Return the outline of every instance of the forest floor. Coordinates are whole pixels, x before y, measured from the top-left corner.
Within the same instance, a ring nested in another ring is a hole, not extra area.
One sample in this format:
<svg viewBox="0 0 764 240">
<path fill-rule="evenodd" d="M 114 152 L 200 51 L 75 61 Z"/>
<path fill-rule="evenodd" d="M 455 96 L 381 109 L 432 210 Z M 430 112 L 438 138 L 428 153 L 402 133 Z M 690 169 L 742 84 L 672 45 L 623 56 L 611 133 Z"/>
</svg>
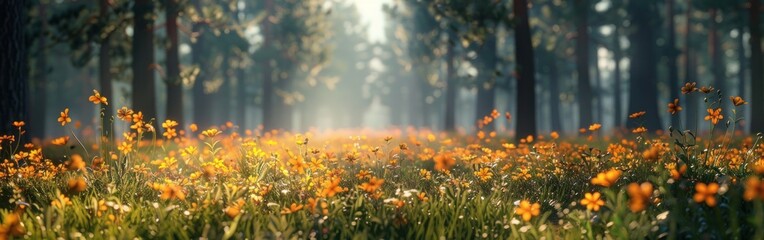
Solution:
<svg viewBox="0 0 764 240">
<path fill-rule="evenodd" d="M 9 199 L 1 203 L 0 239 L 11 237 L 39 239 L 67 238 L 176 239 L 330 238 L 455 239 L 487 238 L 554 239 L 602 238 L 631 239 L 675 237 L 680 238 L 764 238 L 764 145 L 759 137 L 719 133 L 697 136 L 684 130 L 653 137 L 640 130 L 619 137 L 597 138 L 598 123 L 583 132 L 590 138 L 565 139 L 554 133 L 514 142 L 499 134 L 481 131 L 473 135 L 457 135 L 427 131 L 367 132 L 359 135 L 244 131 L 240 135 L 232 124 L 202 130 L 192 126 L 185 132 L 173 121 L 162 122 L 161 135 L 137 113 L 121 109 L 118 124 L 133 127 L 114 143 L 100 141 L 85 152 L 79 138 L 61 137 L 42 145 L 18 143 L 25 124 L 15 123 L 19 131 L 2 138 L 2 157 L 6 159 L 0 166 L 0 199 Z M 64 127 L 69 127 L 68 114 L 61 113 Z"/>
</svg>

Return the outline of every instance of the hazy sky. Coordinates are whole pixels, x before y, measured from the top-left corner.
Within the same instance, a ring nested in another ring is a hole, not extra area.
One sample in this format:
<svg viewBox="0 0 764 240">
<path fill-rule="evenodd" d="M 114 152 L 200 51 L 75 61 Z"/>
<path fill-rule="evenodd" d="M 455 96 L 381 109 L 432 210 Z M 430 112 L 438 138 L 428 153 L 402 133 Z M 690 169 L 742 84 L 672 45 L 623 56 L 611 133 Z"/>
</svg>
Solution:
<svg viewBox="0 0 764 240">
<path fill-rule="evenodd" d="M 369 33 L 369 37 L 371 41 L 385 41 L 384 30 L 386 19 L 385 14 L 382 10 L 382 6 L 385 4 L 390 4 L 393 2 L 390 0 L 350 0 L 355 3 L 358 9 L 363 22 L 369 25 L 368 31 Z"/>
</svg>

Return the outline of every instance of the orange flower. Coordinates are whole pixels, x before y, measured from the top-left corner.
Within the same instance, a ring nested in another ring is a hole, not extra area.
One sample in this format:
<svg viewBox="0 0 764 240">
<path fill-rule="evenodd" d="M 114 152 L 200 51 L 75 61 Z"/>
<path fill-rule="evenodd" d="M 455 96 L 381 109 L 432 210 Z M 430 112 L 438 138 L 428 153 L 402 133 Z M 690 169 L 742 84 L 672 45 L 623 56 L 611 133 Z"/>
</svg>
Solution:
<svg viewBox="0 0 764 240">
<path fill-rule="evenodd" d="M 224 212 L 228 217 L 233 218 L 237 217 L 241 212 L 241 210 L 245 204 L 245 201 L 242 199 L 238 199 L 230 205 L 224 209 Z"/>
<path fill-rule="evenodd" d="M 639 118 L 645 115 L 646 113 L 646 111 L 640 111 L 642 112 L 638 112 L 630 114 L 629 117 L 630 119 L 634 119 Z"/>
<path fill-rule="evenodd" d="M 475 171 L 474 173 L 480 180 L 484 182 L 489 180 L 491 179 L 493 175 L 490 171 L 490 168 L 483 168 L 478 171 Z"/>
<path fill-rule="evenodd" d="M 417 197 L 420 201 L 425 202 L 426 202 L 430 199 L 426 196 L 425 192 L 421 192 L 419 193 L 418 193 Z"/>
<path fill-rule="evenodd" d="M 681 90 L 683 94 L 687 94 L 698 90 L 698 88 L 696 86 L 696 82 L 691 82 L 693 83 L 687 82 L 689 83 L 685 83 L 685 84 L 681 89 Z"/>
<path fill-rule="evenodd" d="M 718 194 L 719 187 L 719 183 L 713 182 L 708 184 L 702 183 L 697 183 L 695 186 L 695 193 L 692 199 L 697 203 L 705 203 L 707 206 L 712 207 L 716 206 L 717 202 L 716 197 L 717 192 Z"/>
<path fill-rule="evenodd" d="M 746 201 L 751 201 L 758 198 L 764 200 L 764 184 L 758 177 L 752 176 L 746 180 L 745 185 L 745 191 L 743 197 Z"/>
<path fill-rule="evenodd" d="M 60 117 L 58 118 L 58 122 L 61 123 L 61 126 L 65 126 L 68 123 L 72 121 L 70 117 L 69 116 L 69 109 L 67 108 L 66 107 L 64 111 L 60 113 Z"/>
<path fill-rule="evenodd" d="M 127 122 L 131 122 L 132 120 L 132 115 L 134 114 L 133 110 L 127 108 L 127 107 L 123 107 L 117 110 L 117 114 L 118 118 L 122 120 Z"/>
<path fill-rule="evenodd" d="M 611 169 L 605 172 L 599 173 L 598 173 L 596 177 L 592 179 L 591 178 L 591 183 L 597 185 L 603 186 L 605 187 L 609 187 L 616 183 L 618 179 L 622 173 L 620 170 L 615 169 Z"/>
<path fill-rule="evenodd" d="M 682 108 L 679 104 L 679 99 L 673 99 L 675 100 L 671 103 L 668 103 L 668 112 L 669 112 L 673 115 L 682 110 Z"/>
<path fill-rule="evenodd" d="M 632 134 L 633 133 L 637 134 L 647 132 L 647 129 L 645 127 L 641 126 L 639 127 L 638 127 L 632 130 Z"/>
<path fill-rule="evenodd" d="M 62 137 L 56 138 L 51 141 L 52 144 L 55 145 L 61 146 L 66 145 L 69 139 L 69 136 L 66 136 Z"/>
<path fill-rule="evenodd" d="M 24 126 L 25 124 L 25 122 L 23 121 L 13 121 L 12 124 L 15 127 L 20 128 Z"/>
<path fill-rule="evenodd" d="M 78 154 L 72 154 L 68 163 L 68 169 L 71 171 L 80 170 L 85 168 L 86 164 L 82 157 Z"/>
<path fill-rule="evenodd" d="M 705 120 L 710 120 L 715 126 L 719 121 L 719 120 L 723 119 L 723 115 L 721 114 L 722 108 L 710 109 L 711 108 L 707 109 L 708 114 L 710 114 L 705 117 Z"/>
<path fill-rule="evenodd" d="M 339 186 L 341 179 L 339 178 L 335 178 L 324 181 L 322 185 L 323 189 L 317 194 L 323 197 L 332 197 L 336 195 L 338 193 L 344 192 L 346 190 L 345 189 Z"/>
<path fill-rule="evenodd" d="M 26 231 L 25 227 L 21 224 L 21 215 L 15 212 L 4 215 L 6 216 L 3 219 L 2 225 L 0 225 L 0 239 L 10 239 L 10 237 L 21 237 L 25 235 Z"/>
<path fill-rule="evenodd" d="M 734 96 L 729 98 L 731 99 L 731 100 L 735 107 L 736 106 L 740 106 L 748 103 L 739 96 Z"/>
<path fill-rule="evenodd" d="M 107 98 L 101 95 L 97 90 L 93 90 L 94 94 L 87 99 L 95 104 L 101 104 L 108 105 Z"/>
<path fill-rule="evenodd" d="M 713 91 L 715 89 L 711 86 L 704 86 L 700 88 L 699 91 L 704 93 L 707 94 Z"/>
<path fill-rule="evenodd" d="M 302 209 L 303 209 L 303 205 L 301 204 L 292 203 L 290 207 L 285 207 L 281 212 L 282 215 L 286 215 L 297 212 L 298 211 Z"/>
<path fill-rule="evenodd" d="M 550 137 L 553 139 L 558 139 L 559 137 L 559 133 L 555 131 L 554 131 L 550 133 Z"/>
<path fill-rule="evenodd" d="M 377 177 L 372 177 L 369 181 L 368 183 L 363 183 L 358 187 L 361 189 L 369 193 L 372 193 L 379 189 L 385 181 L 384 179 L 376 178 Z"/>
<path fill-rule="evenodd" d="M 588 131 L 596 131 L 600 129 L 601 128 L 601 124 L 597 123 L 593 123 L 595 124 L 591 124 L 588 129 L 590 130 Z"/>
<path fill-rule="evenodd" d="M 645 182 L 641 184 L 635 183 L 629 184 L 627 188 L 627 192 L 629 196 L 629 207 L 631 211 L 635 213 L 644 210 L 649 202 L 649 200 L 652 196 L 653 190 L 653 185 L 649 182 Z"/>
<path fill-rule="evenodd" d="M 435 170 L 442 171 L 448 170 L 454 165 L 456 161 L 452 155 L 453 154 L 447 153 L 443 153 L 435 156 L 433 159 L 435 163 Z"/>
<path fill-rule="evenodd" d="M 520 201 L 519 206 L 515 209 L 515 213 L 516 215 L 520 215 L 524 221 L 530 221 L 533 216 L 538 216 L 540 213 L 540 204 L 538 203 L 532 203 L 531 205 L 531 202 L 527 200 L 524 200 Z"/>
<path fill-rule="evenodd" d="M 580 202 L 582 205 L 586 206 L 587 210 L 592 211 L 599 211 L 600 207 L 604 206 L 605 202 L 601 199 L 601 193 L 597 192 L 592 192 L 594 193 L 586 193 L 584 197 Z"/>
<path fill-rule="evenodd" d="M 68 180 L 68 188 L 70 192 L 76 192 L 76 193 L 84 191 L 87 187 L 86 180 L 82 177 L 75 177 Z"/>
<path fill-rule="evenodd" d="M 172 183 L 167 183 L 169 184 L 164 184 L 159 187 L 159 188 L 162 192 L 160 196 L 161 199 L 166 200 L 176 199 L 180 200 L 184 200 L 185 198 L 185 194 L 182 187 L 174 184 Z"/>
</svg>

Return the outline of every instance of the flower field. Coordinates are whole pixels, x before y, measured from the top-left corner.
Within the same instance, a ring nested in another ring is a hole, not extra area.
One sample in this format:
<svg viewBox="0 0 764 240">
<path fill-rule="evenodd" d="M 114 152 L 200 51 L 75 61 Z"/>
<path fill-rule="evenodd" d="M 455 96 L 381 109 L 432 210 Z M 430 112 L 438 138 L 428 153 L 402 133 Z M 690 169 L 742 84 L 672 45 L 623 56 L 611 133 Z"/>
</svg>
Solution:
<svg viewBox="0 0 764 240">
<path fill-rule="evenodd" d="M 114 122 L 128 130 L 113 138 L 80 139 L 66 108 L 57 120 L 71 135 L 36 143 L 25 141 L 25 122 L 12 122 L 17 131 L 0 134 L 2 164 L 0 168 L 1 239 L 100 239 L 105 238 L 194 239 L 347 239 L 354 238 L 417 239 L 587 239 L 764 238 L 764 145 L 760 137 L 735 134 L 734 125 L 739 119 L 731 108 L 722 110 L 721 103 L 728 100 L 733 107 L 747 104 L 742 98 L 721 98 L 711 91 L 688 84 L 681 90 L 706 95 L 710 129 L 701 131 L 672 128 L 654 135 L 642 126 L 607 137 L 598 137 L 600 123 L 580 130 L 580 138 L 566 138 L 555 132 L 513 141 L 503 133 L 481 131 L 467 135 L 415 129 L 380 131 L 333 131 L 298 133 L 239 129 L 234 123 L 203 129 L 195 125 L 181 126 L 171 120 L 155 124 L 138 110 L 120 108 Z M 511 121 L 511 116 L 496 112 L 480 120 L 485 124 L 495 121 Z M 96 91 L 88 100 L 98 105 L 109 104 L 107 98 Z M 679 101 L 670 102 L 667 109 L 672 115 L 682 110 Z M 632 113 L 630 118 L 639 119 L 645 112 Z"/>
</svg>

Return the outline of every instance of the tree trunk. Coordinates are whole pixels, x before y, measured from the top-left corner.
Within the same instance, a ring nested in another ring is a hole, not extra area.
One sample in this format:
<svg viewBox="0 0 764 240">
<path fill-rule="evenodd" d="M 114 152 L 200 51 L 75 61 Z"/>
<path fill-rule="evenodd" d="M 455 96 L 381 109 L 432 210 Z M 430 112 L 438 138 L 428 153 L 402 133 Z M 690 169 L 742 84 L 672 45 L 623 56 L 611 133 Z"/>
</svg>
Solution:
<svg viewBox="0 0 764 240">
<path fill-rule="evenodd" d="M 273 85 L 273 69 L 271 65 L 270 58 L 266 58 L 262 61 L 263 87 L 263 126 L 265 131 L 273 130 L 278 128 L 276 111 L 278 111 L 274 105 L 278 100 L 274 103 L 274 93 L 275 89 Z M 268 14 L 262 22 L 263 34 L 264 38 L 263 43 L 263 49 L 272 49 L 272 45 L 273 37 L 271 31 L 271 26 L 272 24 L 269 19 L 270 15 L 274 14 L 273 5 L 273 0 L 265 0 L 265 12 Z"/>
<path fill-rule="evenodd" d="M 694 75 L 695 74 L 694 69 L 695 61 L 693 56 L 691 43 L 692 33 L 691 35 L 692 27 L 692 1 L 688 0 L 687 3 L 688 8 L 686 14 L 685 47 L 684 51 L 685 57 L 685 64 L 684 68 L 685 76 L 685 82 L 687 83 L 696 81 Z M 685 113 L 685 129 L 690 130 L 697 131 L 698 115 L 698 100 L 696 96 L 697 92 L 690 94 L 686 94 L 685 97 L 686 106 Z"/>
<path fill-rule="evenodd" d="M 0 9 L 4 10 L 4 14 L 0 14 L 0 22 L 2 22 L 4 31 L 0 36 L 0 46 L 3 50 L 5 54 L 0 55 L 0 88 L 3 92 L 0 96 L 0 134 L 6 135 L 13 135 L 17 134 L 16 128 L 11 125 L 13 121 L 24 121 L 28 120 L 27 98 L 27 85 L 28 81 L 27 64 L 27 43 L 25 38 L 26 10 L 24 1 L 0 1 Z"/>
<path fill-rule="evenodd" d="M 667 50 L 666 52 L 668 60 L 667 71 L 668 69 L 668 77 L 667 81 L 669 86 L 670 96 L 669 102 L 680 98 L 679 93 L 680 93 L 679 86 L 678 67 L 677 60 L 676 37 L 674 15 L 674 0 L 666 0 L 666 13 L 668 37 L 667 42 Z M 671 124 L 674 128 L 679 127 L 681 120 L 681 115 L 670 115 Z"/>
<path fill-rule="evenodd" d="M 457 84 L 455 66 L 454 62 L 455 54 L 455 48 L 454 44 L 456 44 L 455 34 L 451 33 L 450 32 L 449 37 L 448 48 L 446 58 L 446 65 L 447 71 L 446 76 L 447 82 L 446 86 L 445 107 L 445 121 L 444 130 L 451 132 L 456 130 L 455 118 L 455 114 L 457 93 Z"/>
<path fill-rule="evenodd" d="M 622 95 L 623 91 L 622 88 L 621 61 L 623 57 L 620 41 L 620 36 L 619 29 L 620 28 L 616 27 L 613 33 L 613 48 L 614 66 L 614 87 L 613 91 L 614 103 L 614 111 L 613 115 L 614 127 L 620 130 L 623 126 L 623 120 L 625 115 L 622 108 Z"/>
<path fill-rule="evenodd" d="M 601 72 L 599 68 L 599 62 L 600 62 L 597 51 L 597 46 L 595 43 L 593 48 L 590 50 L 592 54 L 591 56 L 593 59 L 592 64 L 593 62 L 594 76 L 594 86 L 592 90 L 593 95 L 596 100 L 595 103 L 596 114 L 596 118 L 593 122 L 604 123 L 603 117 L 604 111 L 603 100 L 603 96 L 602 79 Z M 598 133 L 602 135 L 603 131 L 600 131 Z"/>
<path fill-rule="evenodd" d="M 711 63 L 711 69 L 713 77 L 713 81 L 712 86 L 717 90 L 722 92 L 722 97 L 727 98 L 729 90 L 727 88 L 725 82 L 725 69 L 723 65 L 721 52 L 721 45 L 717 21 L 716 21 L 718 9 L 712 8 L 710 11 L 710 20 L 708 38 L 708 46 Z M 724 110 L 726 114 L 732 105 L 727 101 L 723 101 L 721 106 Z"/>
<path fill-rule="evenodd" d="M 746 89 L 748 89 L 748 86 L 746 78 L 746 69 L 748 69 L 746 56 L 744 35 L 745 31 L 744 17 L 741 17 L 738 22 L 738 31 L 739 33 L 737 37 L 738 42 L 737 53 L 739 67 L 737 72 L 738 78 L 737 95 L 744 99 L 749 99 Z M 748 125 L 745 116 L 746 109 L 748 106 L 744 105 L 737 108 L 737 116 L 742 117 L 744 120 L 739 122 L 737 129 L 744 132 L 746 125 Z M 742 15 L 745 13 L 739 13 Z"/>
<path fill-rule="evenodd" d="M 134 33 L 132 45 L 132 69 L 133 73 L 132 92 L 132 96 L 133 108 L 137 111 L 142 111 L 144 116 L 144 120 L 148 121 L 153 118 L 157 118 L 156 103 L 156 95 L 154 69 L 155 60 L 154 59 L 154 22 L 153 18 L 154 4 L 152 0 L 136 0 L 133 7 L 134 18 Z"/>
<path fill-rule="evenodd" d="M 205 89 L 205 82 L 211 77 L 210 68 L 210 52 L 207 45 L 207 30 L 206 21 L 202 12 L 202 5 L 201 0 L 193 0 L 194 8 L 200 13 L 201 21 L 193 23 L 192 30 L 196 38 L 192 45 L 192 62 L 200 70 L 194 82 L 193 91 L 193 98 L 194 102 L 193 107 L 194 111 L 193 118 L 194 123 L 198 125 L 201 129 L 207 128 L 212 126 L 211 101 L 209 94 Z"/>
<path fill-rule="evenodd" d="M 30 81 L 32 91 L 28 95 L 28 102 L 35 107 L 30 107 L 30 113 L 29 132 L 30 136 L 41 139 L 45 139 L 47 104 L 47 79 L 48 65 L 47 60 L 48 56 L 47 49 L 47 38 L 46 33 L 48 28 L 47 17 L 47 12 L 48 4 L 41 2 L 37 8 L 39 16 L 40 26 L 40 35 L 37 36 L 37 47 L 39 52 L 36 57 L 36 70 L 34 78 L 34 81 Z M 8 123 L 0 123 L 4 124 Z"/>
<path fill-rule="evenodd" d="M 536 136 L 536 116 L 535 71 L 533 49 L 528 18 L 527 0 L 514 0 L 513 10 L 515 23 L 515 54 L 517 62 L 516 70 L 518 71 L 517 78 L 517 111 L 516 140 L 531 135 Z"/>
<path fill-rule="evenodd" d="M 482 47 L 478 57 L 482 59 L 482 68 L 479 74 L 481 75 L 481 81 L 478 85 L 477 102 L 477 113 L 476 117 L 478 120 L 482 120 L 484 116 L 490 115 L 495 108 L 496 83 L 495 81 L 496 73 L 495 75 L 497 59 L 497 46 L 496 35 L 495 31 L 488 34 L 487 38 Z M 482 127 L 487 131 L 494 131 L 496 123 L 495 121 Z"/>
<path fill-rule="evenodd" d="M 556 57 L 550 52 L 550 59 L 548 63 L 549 65 L 550 84 L 549 89 L 550 99 L 549 99 L 551 127 L 553 131 L 562 131 L 562 128 L 560 112 L 560 93 L 559 89 L 560 79 L 559 71 Z"/>
<path fill-rule="evenodd" d="M 759 11 L 761 4 L 759 0 L 749 0 L 749 23 L 751 55 L 750 60 L 750 77 L 752 93 L 760 93 L 764 92 L 764 79 L 762 79 L 762 53 L 761 40 L 760 17 L 760 13 Z M 751 133 L 759 133 L 764 132 L 764 94 L 752 94 L 751 103 Z"/>
<path fill-rule="evenodd" d="M 638 127 L 640 122 L 644 122 L 644 126 L 651 131 L 661 129 L 661 125 L 658 108 L 657 74 L 657 55 L 655 47 L 655 34 L 654 29 L 657 29 L 652 19 L 655 15 L 655 6 L 651 3 L 647 3 L 631 1 L 628 9 L 631 16 L 631 21 L 636 29 L 629 35 L 631 44 L 631 62 L 629 70 L 630 78 L 629 100 L 628 107 L 630 113 L 642 111 L 646 111 L 646 115 L 640 120 L 631 120 L 627 122 L 627 127 L 632 128 Z"/>
<path fill-rule="evenodd" d="M 167 0 L 166 13 L 166 30 L 169 41 L 169 45 L 166 51 L 166 56 L 167 72 L 166 70 L 167 97 L 166 118 L 172 120 L 177 121 L 179 125 L 182 129 L 184 125 L 183 116 L 183 85 L 180 73 L 180 68 L 178 34 L 178 29 L 177 20 L 179 8 L 178 4 L 178 0 Z"/>
<path fill-rule="evenodd" d="M 113 98 L 111 66 L 111 33 L 107 33 L 102 40 L 101 38 L 98 60 L 99 59 L 98 65 L 100 92 L 104 96 Z M 114 137 L 113 133 L 114 129 L 113 118 L 114 114 L 113 109 L 113 105 L 102 105 L 103 110 L 102 123 L 102 129 L 101 134 L 107 141 L 112 141 Z M 108 0 L 99 0 L 99 10 L 100 18 L 105 21 L 108 19 L 109 9 L 110 5 Z"/>
<path fill-rule="evenodd" d="M 577 33 L 576 44 L 576 59 L 578 86 L 577 100 L 579 108 L 579 128 L 586 128 L 593 123 L 592 106 L 592 93 L 590 80 L 589 55 L 588 11 L 589 9 L 589 4 L 588 0 L 576 0 L 576 10 L 577 14 L 576 29 Z"/>
</svg>

